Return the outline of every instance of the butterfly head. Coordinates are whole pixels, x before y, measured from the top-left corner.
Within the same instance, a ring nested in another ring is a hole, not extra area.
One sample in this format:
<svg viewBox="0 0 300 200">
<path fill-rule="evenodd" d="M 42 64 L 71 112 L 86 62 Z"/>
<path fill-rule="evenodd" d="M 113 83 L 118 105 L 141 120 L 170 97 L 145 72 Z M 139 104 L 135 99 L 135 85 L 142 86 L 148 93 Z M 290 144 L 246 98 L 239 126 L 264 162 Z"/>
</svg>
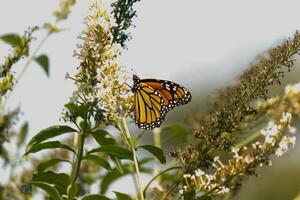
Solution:
<svg viewBox="0 0 300 200">
<path fill-rule="evenodd" d="M 140 86 L 138 85 L 140 81 L 139 77 L 137 75 L 133 74 L 133 84 L 132 91 L 135 92 L 139 89 L 138 87 Z"/>
</svg>

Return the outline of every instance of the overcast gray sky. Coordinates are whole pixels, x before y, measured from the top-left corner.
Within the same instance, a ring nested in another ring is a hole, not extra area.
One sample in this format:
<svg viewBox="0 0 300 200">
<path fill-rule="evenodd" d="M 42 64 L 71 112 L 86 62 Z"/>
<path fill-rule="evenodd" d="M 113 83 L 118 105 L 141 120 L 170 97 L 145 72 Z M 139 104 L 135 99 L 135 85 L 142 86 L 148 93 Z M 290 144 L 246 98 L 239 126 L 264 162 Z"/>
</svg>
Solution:
<svg viewBox="0 0 300 200">
<path fill-rule="evenodd" d="M 134 69 L 141 78 L 152 77 L 171 80 L 183 84 L 192 91 L 198 92 L 209 86 L 217 87 L 227 84 L 243 70 L 247 67 L 249 63 L 258 55 L 274 45 L 292 35 L 294 31 L 300 27 L 299 12 L 300 1 L 294 0 L 277 1 L 271 0 L 253 0 L 249 1 L 231 0 L 188 0 L 184 1 L 174 0 L 142 0 L 136 5 L 138 17 L 134 21 L 136 28 L 132 29 L 133 40 L 128 43 L 128 51 L 124 51 L 121 59 L 121 63 Z M 44 128 L 57 123 L 62 109 L 72 92 L 73 88 L 72 82 L 64 79 L 66 73 L 74 73 L 79 62 L 72 55 L 78 41 L 77 37 L 83 28 L 83 19 L 87 14 L 88 0 L 77 1 L 68 20 L 59 25 L 69 30 L 51 36 L 39 53 L 46 53 L 50 59 L 50 80 L 45 76 L 43 71 L 33 62 L 10 98 L 9 105 L 11 109 L 20 105 L 24 114 L 22 118 L 30 120 L 30 133 L 34 134 Z M 0 9 L 0 35 L 9 32 L 15 32 L 22 34 L 29 26 L 40 25 L 47 21 L 53 22 L 52 12 L 59 5 L 59 0 L 1 0 Z M 8 51 L 8 46 L 0 42 L 0 54 L 1 62 Z M 42 32 L 35 35 L 37 39 L 33 44 L 33 48 L 46 33 Z M 20 62 L 14 68 L 16 72 L 23 66 L 25 62 Z"/>
</svg>

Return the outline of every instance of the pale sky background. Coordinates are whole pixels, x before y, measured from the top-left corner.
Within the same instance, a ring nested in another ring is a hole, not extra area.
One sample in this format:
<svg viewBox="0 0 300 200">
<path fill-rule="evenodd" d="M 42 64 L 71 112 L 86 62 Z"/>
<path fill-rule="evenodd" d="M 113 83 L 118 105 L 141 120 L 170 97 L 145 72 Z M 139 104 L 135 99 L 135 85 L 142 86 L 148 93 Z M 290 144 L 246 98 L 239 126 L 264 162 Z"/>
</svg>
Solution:
<svg viewBox="0 0 300 200">
<path fill-rule="evenodd" d="M 124 51 L 120 62 L 132 69 L 142 78 L 150 77 L 162 79 L 168 79 L 186 86 L 192 93 L 198 93 L 208 88 L 212 91 L 231 82 L 240 73 L 261 53 L 292 35 L 300 26 L 300 16 L 299 11 L 300 1 L 294 0 L 277 1 L 271 0 L 253 0 L 249 1 L 231 0 L 224 1 L 210 0 L 188 0 L 184 1 L 174 0 L 141 0 L 136 6 L 138 17 L 134 19 L 135 28 L 131 30 L 133 39 L 128 43 L 128 51 Z M 60 123 L 58 120 L 63 107 L 72 93 L 74 84 L 69 80 L 65 80 L 65 75 L 68 71 L 71 74 L 75 72 L 78 62 L 72 55 L 78 41 L 77 37 L 83 29 L 83 19 L 87 14 L 88 0 L 83 0 L 76 3 L 68 20 L 60 23 L 61 27 L 69 30 L 51 36 L 44 45 L 40 52 L 48 55 L 50 59 L 50 78 L 46 77 L 44 73 L 37 64 L 32 63 L 12 95 L 8 105 L 10 110 L 20 105 L 24 115 L 20 118 L 30 120 L 30 134 L 34 135 L 40 130 L 49 126 Z M 0 35 L 11 32 L 22 34 L 29 26 L 40 25 L 47 21 L 54 22 L 52 13 L 59 4 L 59 0 L 0 0 Z M 9 49 L 4 43 L 0 42 L 0 57 L 2 62 Z M 35 35 L 37 39 L 33 44 L 33 49 L 46 32 L 39 32 Z M 14 66 L 13 70 L 17 72 L 25 63 L 21 62 Z M 192 101 L 190 105 L 195 106 L 198 102 Z M 125 186 L 124 191 L 129 191 Z"/>
</svg>

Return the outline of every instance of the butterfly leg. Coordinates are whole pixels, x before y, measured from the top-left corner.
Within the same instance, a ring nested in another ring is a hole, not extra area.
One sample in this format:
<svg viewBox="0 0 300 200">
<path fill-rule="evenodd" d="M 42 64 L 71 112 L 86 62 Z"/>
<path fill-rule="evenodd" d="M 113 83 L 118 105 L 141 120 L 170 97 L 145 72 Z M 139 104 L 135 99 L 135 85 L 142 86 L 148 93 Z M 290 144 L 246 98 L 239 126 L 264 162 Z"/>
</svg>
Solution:
<svg viewBox="0 0 300 200">
<path fill-rule="evenodd" d="M 123 85 L 125 85 L 130 88 L 131 89 L 129 89 L 124 92 L 120 92 L 121 95 L 125 95 L 132 90 L 132 88 L 128 83 L 124 82 L 116 89 L 120 90 Z"/>
</svg>

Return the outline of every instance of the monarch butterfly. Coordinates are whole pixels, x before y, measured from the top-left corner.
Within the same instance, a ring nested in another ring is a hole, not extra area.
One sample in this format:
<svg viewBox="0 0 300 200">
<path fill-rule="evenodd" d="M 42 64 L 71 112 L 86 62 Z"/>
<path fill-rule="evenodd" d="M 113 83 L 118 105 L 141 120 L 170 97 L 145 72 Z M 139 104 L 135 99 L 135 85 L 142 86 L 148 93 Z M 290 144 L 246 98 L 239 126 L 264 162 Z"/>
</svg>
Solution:
<svg viewBox="0 0 300 200">
<path fill-rule="evenodd" d="M 166 115 L 170 110 L 177 106 L 181 105 L 186 104 L 191 101 L 191 94 L 187 89 L 180 85 L 170 81 L 165 80 L 149 79 L 141 79 L 137 76 L 133 74 L 133 85 L 131 89 L 134 94 L 134 114 L 135 122 L 139 128 L 149 130 L 160 126 Z"/>
</svg>

